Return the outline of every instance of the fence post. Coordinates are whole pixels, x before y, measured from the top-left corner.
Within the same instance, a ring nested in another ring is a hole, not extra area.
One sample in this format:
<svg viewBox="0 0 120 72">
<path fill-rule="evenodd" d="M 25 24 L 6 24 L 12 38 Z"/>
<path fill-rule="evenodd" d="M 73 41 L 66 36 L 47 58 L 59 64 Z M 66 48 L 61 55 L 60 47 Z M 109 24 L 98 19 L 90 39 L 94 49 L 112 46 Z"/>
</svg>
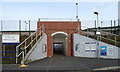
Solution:
<svg viewBox="0 0 120 72">
<path fill-rule="evenodd" d="M 118 35 L 120 35 L 120 20 L 118 18 Z"/>
<path fill-rule="evenodd" d="M 21 20 L 19 20 L 19 29 L 20 41 L 21 43 Z"/>
<path fill-rule="evenodd" d="M 17 59 L 18 55 L 18 47 L 16 45 L 16 65 L 18 62 L 18 57 Z"/>
<path fill-rule="evenodd" d="M 111 22 L 111 33 L 113 33 L 112 30 L 112 19 Z"/>
<path fill-rule="evenodd" d="M 30 31 L 30 19 L 29 22 L 29 37 L 31 32 Z"/>
<path fill-rule="evenodd" d="M 116 24 L 115 19 L 114 21 L 114 34 L 116 34 L 116 26 L 115 28 Z"/>
<path fill-rule="evenodd" d="M 6 50 L 5 45 L 3 45 L 3 51 L 7 51 Z M 5 56 L 5 52 L 3 54 L 4 58 Z"/>
</svg>

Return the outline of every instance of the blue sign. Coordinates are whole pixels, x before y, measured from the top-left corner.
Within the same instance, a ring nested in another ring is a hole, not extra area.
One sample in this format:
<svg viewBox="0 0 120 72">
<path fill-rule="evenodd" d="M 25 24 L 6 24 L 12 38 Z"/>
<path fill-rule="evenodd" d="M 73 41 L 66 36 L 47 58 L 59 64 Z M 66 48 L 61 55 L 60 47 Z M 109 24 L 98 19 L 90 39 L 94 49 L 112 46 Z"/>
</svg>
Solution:
<svg viewBox="0 0 120 72">
<path fill-rule="evenodd" d="M 107 52 L 107 47 L 105 46 L 100 46 L 100 55 L 105 56 L 106 56 Z"/>
</svg>

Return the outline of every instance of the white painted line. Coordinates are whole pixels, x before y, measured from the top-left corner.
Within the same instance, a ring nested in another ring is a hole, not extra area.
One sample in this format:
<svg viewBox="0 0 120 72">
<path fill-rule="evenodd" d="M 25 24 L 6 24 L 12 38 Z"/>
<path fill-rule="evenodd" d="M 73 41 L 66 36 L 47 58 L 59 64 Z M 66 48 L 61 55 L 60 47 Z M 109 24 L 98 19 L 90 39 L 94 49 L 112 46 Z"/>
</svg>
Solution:
<svg viewBox="0 0 120 72">
<path fill-rule="evenodd" d="M 78 64 L 88 69 L 88 72 L 91 71 L 90 68 L 81 63 Z"/>
<path fill-rule="evenodd" d="M 105 67 L 101 68 L 93 69 L 93 71 L 104 70 L 113 70 L 120 69 L 120 66 L 114 66 L 112 67 Z"/>
</svg>

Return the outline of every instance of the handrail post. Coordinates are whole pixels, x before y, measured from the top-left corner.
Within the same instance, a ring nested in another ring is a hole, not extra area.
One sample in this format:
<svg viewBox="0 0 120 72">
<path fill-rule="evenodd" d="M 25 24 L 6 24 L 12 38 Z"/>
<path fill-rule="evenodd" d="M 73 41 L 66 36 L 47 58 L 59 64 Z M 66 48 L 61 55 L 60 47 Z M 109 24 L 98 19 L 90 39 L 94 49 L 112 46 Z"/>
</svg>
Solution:
<svg viewBox="0 0 120 72">
<path fill-rule="evenodd" d="M 25 59 L 24 55 L 25 57 L 24 52 L 24 46 L 22 49 L 22 59 L 20 67 L 27 67 L 29 65 L 25 65 Z"/>
<path fill-rule="evenodd" d="M 31 37 L 31 49 L 32 47 L 32 35 Z"/>
<path fill-rule="evenodd" d="M 21 64 L 24 65 L 24 49 L 22 52 L 22 58 L 23 62 L 22 60 Z"/>
<path fill-rule="evenodd" d="M 36 43 L 37 41 L 37 31 L 36 33 Z"/>
<path fill-rule="evenodd" d="M 40 36 L 42 36 L 42 31 L 43 31 L 41 27 L 40 29 Z"/>
<path fill-rule="evenodd" d="M 115 47 L 116 45 L 116 34 L 115 36 Z"/>
<path fill-rule="evenodd" d="M 46 26 L 42 25 L 42 26 L 41 30 L 42 28 L 41 32 L 44 33 L 45 28 L 44 27 Z"/>
<path fill-rule="evenodd" d="M 25 49 L 26 48 L 22 47 L 22 59 L 23 61 L 21 61 L 21 64 L 24 65 L 24 52 Z"/>
<path fill-rule="evenodd" d="M 27 39 L 25 42 L 24 50 L 25 48 L 25 55 L 26 53 L 26 43 Z"/>
</svg>

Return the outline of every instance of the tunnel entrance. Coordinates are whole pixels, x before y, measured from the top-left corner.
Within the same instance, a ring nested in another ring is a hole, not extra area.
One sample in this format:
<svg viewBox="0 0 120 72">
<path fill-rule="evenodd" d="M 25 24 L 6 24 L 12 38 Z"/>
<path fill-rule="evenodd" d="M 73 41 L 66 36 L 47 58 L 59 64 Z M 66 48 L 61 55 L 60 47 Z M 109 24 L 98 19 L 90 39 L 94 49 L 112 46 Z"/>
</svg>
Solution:
<svg viewBox="0 0 120 72">
<path fill-rule="evenodd" d="M 64 54 L 63 51 L 63 45 L 64 47 L 63 43 L 53 43 L 53 53 L 56 54 Z"/>
<path fill-rule="evenodd" d="M 53 55 L 56 54 L 68 55 L 67 54 L 68 50 L 67 46 L 68 48 L 67 43 L 67 35 L 62 33 L 57 33 L 53 35 L 53 42 L 52 40 L 53 44 Z"/>
</svg>

